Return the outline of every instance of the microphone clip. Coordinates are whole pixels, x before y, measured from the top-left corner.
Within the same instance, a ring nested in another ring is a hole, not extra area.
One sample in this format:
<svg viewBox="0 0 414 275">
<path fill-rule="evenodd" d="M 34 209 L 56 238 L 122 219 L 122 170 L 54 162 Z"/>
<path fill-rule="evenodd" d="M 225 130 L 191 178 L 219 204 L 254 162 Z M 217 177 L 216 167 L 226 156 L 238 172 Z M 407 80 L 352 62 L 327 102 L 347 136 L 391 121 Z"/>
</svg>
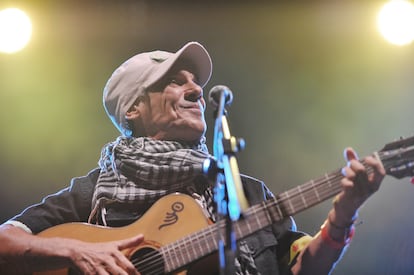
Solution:
<svg viewBox="0 0 414 275">
<path fill-rule="evenodd" d="M 224 138 L 222 139 L 223 153 L 233 155 L 240 151 L 242 151 L 245 147 L 245 140 L 242 138 L 237 138 L 233 136 L 229 137 L 231 138 Z"/>
</svg>

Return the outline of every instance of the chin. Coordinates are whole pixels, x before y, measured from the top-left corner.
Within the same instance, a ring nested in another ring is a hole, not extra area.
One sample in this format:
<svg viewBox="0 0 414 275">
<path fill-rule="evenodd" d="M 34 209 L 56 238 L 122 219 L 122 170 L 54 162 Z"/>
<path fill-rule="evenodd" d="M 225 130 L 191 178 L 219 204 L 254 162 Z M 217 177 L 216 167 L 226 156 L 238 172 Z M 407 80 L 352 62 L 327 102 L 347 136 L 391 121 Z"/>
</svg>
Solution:
<svg viewBox="0 0 414 275">
<path fill-rule="evenodd" d="M 205 133 L 204 131 L 200 132 L 195 132 L 197 133 L 192 132 L 182 136 L 179 138 L 178 139 L 185 142 L 194 143 L 199 143 L 200 139 L 201 140 Z"/>
<path fill-rule="evenodd" d="M 206 124 L 202 123 L 196 123 L 186 122 L 188 123 L 177 124 L 165 131 L 165 138 L 170 140 L 174 140 L 193 143 L 198 143 L 203 136 L 205 135 L 206 129 Z"/>
</svg>

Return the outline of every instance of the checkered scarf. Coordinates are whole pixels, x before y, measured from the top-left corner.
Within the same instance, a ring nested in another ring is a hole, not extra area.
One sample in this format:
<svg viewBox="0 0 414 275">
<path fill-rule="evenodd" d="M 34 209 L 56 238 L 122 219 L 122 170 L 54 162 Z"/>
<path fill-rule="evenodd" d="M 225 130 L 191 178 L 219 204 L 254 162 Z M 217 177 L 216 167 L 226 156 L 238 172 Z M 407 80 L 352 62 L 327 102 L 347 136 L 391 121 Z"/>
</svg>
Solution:
<svg viewBox="0 0 414 275">
<path fill-rule="evenodd" d="M 197 145 L 186 144 L 174 141 L 164 141 L 143 137 L 136 138 L 120 136 L 113 142 L 109 143 L 103 147 L 99 164 L 101 171 L 93 194 L 92 209 L 89 222 L 96 222 L 105 205 L 115 202 L 122 203 L 130 203 L 150 205 L 166 194 L 177 192 L 186 192 L 190 186 L 195 184 L 195 179 L 203 174 L 203 161 L 211 157 L 205 144 L 204 139 Z M 203 201 L 207 204 L 212 204 L 211 188 L 204 187 Z M 194 189 L 199 190 L 199 185 Z"/>
<path fill-rule="evenodd" d="M 161 141 L 144 137 L 134 138 L 120 136 L 116 141 L 106 144 L 102 150 L 99 164 L 101 171 L 94 191 L 92 204 L 93 208 L 88 222 L 98 222 L 100 214 L 104 225 L 105 221 L 102 210 L 108 204 L 115 202 L 150 205 L 166 194 L 183 191 L 187 193 L 196 192 L 198 201 L 211 219 L 215 222 L 214 213 L 214 206 L 211 186 L 197 186 L 196 178 L 203 174 L 203 161 L 211 157 L 203 139 L 198 145 L 185 144 L 173 141 Z M 239 245 L 239 255 L 235 260 L 235 275 L 259 275 L 253 257 L 253 253 L 245 242 L 241 241 Z"/>
</svg>

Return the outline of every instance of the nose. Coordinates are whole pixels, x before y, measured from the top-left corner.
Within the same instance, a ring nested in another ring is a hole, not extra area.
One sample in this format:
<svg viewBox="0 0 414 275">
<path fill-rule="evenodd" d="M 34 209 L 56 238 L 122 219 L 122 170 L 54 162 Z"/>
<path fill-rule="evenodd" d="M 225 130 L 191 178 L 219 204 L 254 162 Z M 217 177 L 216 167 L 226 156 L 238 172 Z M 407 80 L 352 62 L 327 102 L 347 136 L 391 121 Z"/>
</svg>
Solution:
<svg viewBox="0 0 414 275">
<path fill-rule="evenodd" d="M 195 82 L 193 80 L 189 80 L 186 85 L 185 93 L 184 95 L 184 99 L 188 101 L 195 102 L 199 100 L 203 97 L 203 90 L 200 85 L 199 85 Z"/>
</svg>

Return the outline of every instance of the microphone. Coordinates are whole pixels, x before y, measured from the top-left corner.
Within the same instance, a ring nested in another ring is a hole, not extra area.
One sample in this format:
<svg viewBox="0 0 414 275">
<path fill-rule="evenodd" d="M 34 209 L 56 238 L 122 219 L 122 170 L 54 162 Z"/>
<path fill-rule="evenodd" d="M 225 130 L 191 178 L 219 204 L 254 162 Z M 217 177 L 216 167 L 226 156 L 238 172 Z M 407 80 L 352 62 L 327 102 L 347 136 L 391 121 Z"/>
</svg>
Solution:
<svg viewBox="0 0 414 275">
<path fill-rule="evenodd" d="M 231 90 L 227 87 L 223 85 L 217 85 L 212 88 L 209 93 L 209 102 L 215 107 L 217 107 L 220 103 L 221 97 L 224 96 L 224 106 L 226 106 L 231 104 L 233 99 L 233 94 Z"/>
</svg>

